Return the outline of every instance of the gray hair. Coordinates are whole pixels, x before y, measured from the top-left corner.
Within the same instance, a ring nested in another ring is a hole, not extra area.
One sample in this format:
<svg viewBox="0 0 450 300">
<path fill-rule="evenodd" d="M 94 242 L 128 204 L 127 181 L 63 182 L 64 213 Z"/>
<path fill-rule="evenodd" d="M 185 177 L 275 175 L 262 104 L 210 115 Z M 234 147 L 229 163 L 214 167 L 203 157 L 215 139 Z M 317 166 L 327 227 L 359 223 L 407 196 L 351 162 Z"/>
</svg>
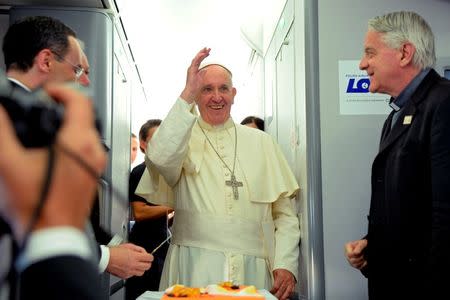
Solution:
<svg viewBox="0 0 450 300">
<path fill-rule="evenodd" d="M 368 23 L 369 30 L 373 30 L 383 34 L 383 40 L 388 46 L 394 49 L 400 49 L 403 43 L 409 42 L 415 46 L 416 50 L 413 59 L 413 65 L 422 69 L 435 66 L 436 58 L 433 33 L 429 25 L 421 16 L 414 12 L 400 11 L 390 13 L 370 19 Z"/>
</svg>

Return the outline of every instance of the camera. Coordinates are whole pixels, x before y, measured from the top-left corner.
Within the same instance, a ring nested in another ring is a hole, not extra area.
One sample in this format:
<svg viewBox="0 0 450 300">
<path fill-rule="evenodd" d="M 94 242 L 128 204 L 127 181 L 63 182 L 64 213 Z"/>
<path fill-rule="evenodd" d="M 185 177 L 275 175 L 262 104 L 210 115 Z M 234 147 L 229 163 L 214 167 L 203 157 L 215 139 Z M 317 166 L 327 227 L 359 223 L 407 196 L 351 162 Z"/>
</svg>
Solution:
<svg viewBox="0 0 450 300">
<path fill-rule="evenodd" d="M 12 83 L 5 75 L 3 71 L 0 71 L 0 103 L 6 110 L 12 122 L 18 138 L 25 147 L 32 148 L 46 147 L 54 143 L 58 131 L 63 121 L 64 113 L 64 106 L 54 101 L 42 90 L 38 90 L 34 92 L 28 92 Z M 96 119 L 95 125 L 100 134 L 100 122 Z"/>
</svg>

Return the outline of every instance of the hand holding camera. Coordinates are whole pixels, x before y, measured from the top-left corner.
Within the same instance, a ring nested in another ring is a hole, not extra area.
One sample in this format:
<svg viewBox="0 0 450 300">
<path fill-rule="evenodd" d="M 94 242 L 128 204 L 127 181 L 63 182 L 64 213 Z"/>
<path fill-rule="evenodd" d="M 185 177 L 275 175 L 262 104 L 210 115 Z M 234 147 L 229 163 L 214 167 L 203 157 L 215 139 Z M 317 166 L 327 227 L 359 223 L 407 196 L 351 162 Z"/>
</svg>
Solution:
<svg viewBox="0 0 450 300">
<path fill-rule="evenodd" d="M 42 89 L 35 92 L 28 92 L 21 88 L 13 85 L 2 72 L 0 75 L 0 103 L 6 110 L 12 122 L 17 135 L 24 147 L 31 148 L 37 148 L 47 146 L 52 144 L 61 125 L 64 114 L 64 106 L 49 97 L 47 93 Z M 95 119 L 95 125 L 99 133 L 101 132 L 99 119 Z"/>
<path fill-rule="evenodd" d="M 47 86 L 46 91 L 56 102 L 37 101 L 33 94 L 22 93 L 17 89 L 8 88 L 4 81 L 0 79 L 0 178 L 4 185 L 6 195 L 0 195 L 4 205 L 0 205 L 0 212 L 11 222 L 17 240 L 23 240 L 29 230 L 58 226 L 69 226 L 83 229 L 92 204 L 97 185 L 97 180 L 106 165 L 106 156 L 95 122 L 94 112 L 91 101 L 78 91 L 65 86 Z M 45 205 L 40 205 L 39 193 L 45 201 Z"/>
</svg>

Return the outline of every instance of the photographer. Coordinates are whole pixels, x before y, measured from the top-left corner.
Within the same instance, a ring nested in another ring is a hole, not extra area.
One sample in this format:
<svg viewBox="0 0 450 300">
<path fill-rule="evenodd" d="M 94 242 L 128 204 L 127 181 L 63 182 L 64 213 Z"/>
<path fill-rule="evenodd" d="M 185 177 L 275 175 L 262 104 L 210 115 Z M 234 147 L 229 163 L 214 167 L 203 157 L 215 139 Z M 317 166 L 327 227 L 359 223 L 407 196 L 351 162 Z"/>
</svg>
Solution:
<svg viewBox="0 0 450 300">
<path fill-rule="evenodd" d="M 45 84 L 64 82 L 78 82 L 82 85 L 89 85 L 88 73 L 89 69 L 87 58 L 83 52 L 80 43 L 74 31 L 59 20 L 44 16 L 25 17 L 9 27 L 3 41 L 3 50 L 8 79 L 17 87 L 29 91 L 35 90 Z M 110 247 L 99 246 L 98 253 L 94 253 L 94 257 L 98 259 L 100 272 L 105 271 L 125 279 L 137 275 L 142 275 L 144 271 L 150 268 L 153 257 L 142 248 L 132 244 L 128 243 Z"/>
<path fill-rule="evenodd" d="M 89 260 L 91 256 L 87 238 L 83 231 L 94 197 L 97 181 L 73 156 L 77 157 L 99 176 L 106 165 L 106 156 L 97 131 L 94 126 L 94 116 L 91 102 L 78 92 L 62 86 L 50 86 L 46 89 L 50 96 L 65 105 L 65 116 L 61 127 L 56 137 L 55 143 L 47 148 L 25 149 L 18 140 L 4 108 L 0 106 L 0 179 L 0 212 L 12 229 L 14 238 L 21 246 L 26 238 L 27 228 L 31 230 L 27 245 L 20 254 L 16 266 L 20 274 L 19 299 L 100 299 L 98 270 Z M 36 217 L 35 213 L 39 206 L 39 195 L 42 197 L 41 211 Z M 29 228 L 34 217 L 34 226 Z"/>
</svg>

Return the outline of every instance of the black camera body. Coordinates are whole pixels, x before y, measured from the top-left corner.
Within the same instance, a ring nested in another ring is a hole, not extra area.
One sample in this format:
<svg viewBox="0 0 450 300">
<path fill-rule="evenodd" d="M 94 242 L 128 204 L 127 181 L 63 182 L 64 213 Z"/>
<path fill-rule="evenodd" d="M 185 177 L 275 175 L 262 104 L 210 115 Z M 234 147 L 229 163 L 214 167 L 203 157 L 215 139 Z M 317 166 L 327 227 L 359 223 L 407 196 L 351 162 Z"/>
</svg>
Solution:
<svg viewBox="0 0 450 300">
<path fill-rule="evenodd" d="M 26 148 L 36 148 L 49 146 L 54 143 L 58 131 L 63 121 L 64 113 L 64 106 L 52 100 L 43 90 L 39 90 L 32 92 L 27 91 L 8 80 L 4 73 L 0 71 L 0 103 L 6 110 L 12 122 L 19 140 Z M 96 119 L 96 126 L 100 134 L 100 122 Z"/>
</svg>

